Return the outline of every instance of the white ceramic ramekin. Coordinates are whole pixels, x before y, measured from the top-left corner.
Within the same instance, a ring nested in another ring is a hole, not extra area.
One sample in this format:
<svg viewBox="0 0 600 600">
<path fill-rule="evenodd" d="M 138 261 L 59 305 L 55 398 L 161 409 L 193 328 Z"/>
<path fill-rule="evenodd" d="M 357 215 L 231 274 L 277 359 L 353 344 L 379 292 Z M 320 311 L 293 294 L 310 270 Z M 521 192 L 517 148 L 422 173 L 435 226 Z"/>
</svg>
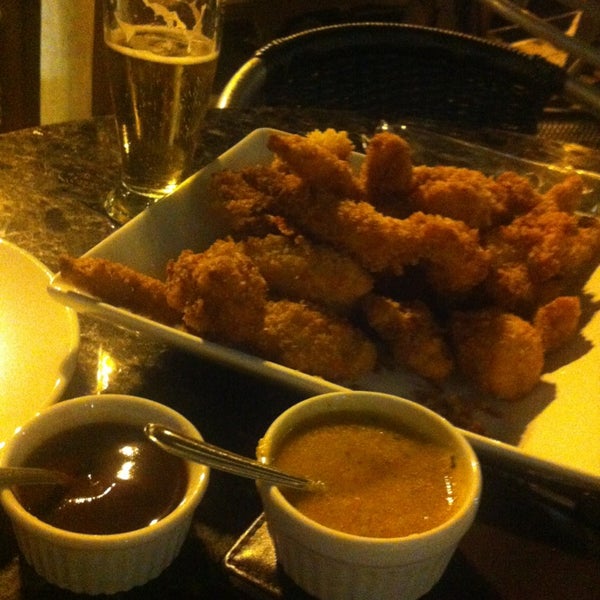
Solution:
<svg viewBox="0 0 600 600">
<path fill-rule="evenodd" d="M 188 533 L 194 511 L 204 494 L 208 483 L 210 469 L 199 464 L 188 463 L 188 485 L 182 501 L 171 513 L 152 525 L 126 533 L 103 535 L 90 535 L 66 531 L 52 526 L 35 517 L 23 508 L 11 491 L 6 489 L 1 492 L 1 502 L 11 520 L 20 551 L 38 574 L 57 586 L 79 593 L 96 594 L 108 594 L 124 591 L 147 582 L 160 574 L 176 557 Z M 52 436 L 61 431 L 92 422 L 116 422 L 143 426 L 147 422 L 162 423 L 190 436 L 201 437 L 194 425 L 177 412 L 161 404 L 138 397 L 106 394 L 63 401 L 44 410 L 18 430 L 8 442 L 0 460 L 3 466 L 19 466 L 30 451 Z"/>
<path fill-rule="evenodd" d="M 302 423 L 318 415 L 333 414 L 337 411 L 378 414 L 391 420 L 430 434 L 453 446 L 458 468 L 465 474 L 460 507 L 448 521 L 438 527 L 422 533 L 396 538 L 375 538 L 350 535 L 326 527 L 304 516 L 287 501 L 277 487 L 258 482 L 269 532 L 273 540 L 278 561 L 292 580 L 308 593 L 321 600 L 412 600 L 424 595 L 441 577 L 461 538 L 472 524 L 477 510 L 481 486 L 481 472 L 475 453 L 458 430 L 437 414 L 415 403 L 394 396 L 372 392 L 334 392 L 314 397 L 294 405 L 275 420 L 259 444 L 257 453 L 259 460 L 268 464 L 287 435 Z"/>
</svg>

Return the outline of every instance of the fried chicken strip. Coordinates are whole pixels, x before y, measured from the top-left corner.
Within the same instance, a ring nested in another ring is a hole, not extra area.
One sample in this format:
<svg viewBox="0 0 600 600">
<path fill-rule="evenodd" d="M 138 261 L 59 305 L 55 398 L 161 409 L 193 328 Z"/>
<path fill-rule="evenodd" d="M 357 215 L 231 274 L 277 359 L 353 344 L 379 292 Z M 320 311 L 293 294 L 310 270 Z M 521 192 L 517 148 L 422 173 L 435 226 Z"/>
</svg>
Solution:
<svg viewBox="0 0 600 600">
<path fill-rule="evenodd" d="M 250 237 L 239 243 L 241 250 L 251 258 L 269 285 L 270 291 L 287 298 L 305 300 L 328 306 L 337 311 L 348 312 L 362 296 L 370 292 L 373 286 L 373 277 L 352 259 L 327 246 L 313 243 L 301 236 L 291 238 L 280 235 L 269 235 L 263 238 Z"/>
<path fill-rule="evenodd" d="M 436 381 L 444 381 L 453 369 L 453 362 L 448 345 L 443 337 L 440 329 L 427 305 L 420 301 L 406 302 L 399 302 L 372 293 L 364 300 L 364 309 L 367 322 L 390 349 L 393 358 L 397 365 L 407 367 L 423 377 Z"/>
<path fill-rule="evenodd" d="M 251 258 L 244 253 L 242 244 L 227 240 L 218 240 L 207 250 L 201 253 L 185 251 L 167 266 L 167 297 L 171 305 L 182 311 L 184 323 L 191 331 L 216 341 L 255 351 L 261 356 L 299 370 L 335 381 L 353 380 L 375 368 L 376 353 L 373 343 L 361 332 L 345 320 L 303 303 L 288 300 L 272 301 L 267 300 L 267 283 Z"/>
<path fill-rule="evenodd" d="M 377 355 L 375 346 L 361 331 L 342 319 L 324 312 L 308 304 L 286 300 L 267 302 L 264 328 L 257 340 L 258 353 L 266 358 L 306 373 L 322 377 L 330 381 L 351 382 L 372 371 L 375 367 Z"/>
<path fill-rule="evenodd" d="M 520 399 L 532 390 L 538 384 L 544 365 L 544 348 L 542 338 L 538 330 L 525 320 L 513 314 L 492 308 L 469 312 L 457 312 L 452 315 L 450 323 L 450 331 L 451 341 L 459 370 L 482 391 L 489 393 L 502 400 L 513 401 Z"/>
<path fill-rule="evenodd" d="M 200 254 L 187 250 L 182 252 L 178 258 L 167 265 L 166 295 L 169 305 L 183 314 L 183 322 L 193 332 L 219 342 L 247 347 L 253 345 L 263 326 L 267 296 L 267 284 L 252 260 L 242 252 L 232 240 L 217 240 L 210 248 Z"/>
<path fill-rule="evenodd" d="M 562 181 L 551 187 L 542 197 L 536 208 L 538 210 L 556 210 L 568 213 L 573 213 L 580 205 L 584 187 L 583 181 L 579 175 L 574 174 L 568 176 Z"/>
<path fill-rule="evenodd" d="M 506 215 L 506 190 L 491 178 L 476 170 L 447 166 L 417 166 L 413 170 L 412 188 L 409 199 L 412 210 L 445 216 L 466 223 L 470 228 L 487 229 L 501 221 Z"/>
<path fill-rule="evenodd" d="M 559 348 L 575 336 L 578 330 L 581 316 L 581 306 L 580 299 L 575 296 L 561 296 L 542 306 L 536 311 L 533 321 L 533 325 L 541 336 L 542 342 L 545 352 L 550 352 Z"/>
<path fill-rule="evenodd" d="M 600 253 L 600 223 L 597 219 L 561 211 L 547 206 L 543 209 L 535 209 L 513 220 L 509 225 L 498 228 L 485 237 L 484 244 L 491 254 L 491 267 L 489 277 L 484 285 L 492 302 L 509 310 L 525 311 L 532 310 L 546 299 L 548 285 L 564 279 L 572 278 L 596 262 Z"/>
<path fill-rule="evenodd" d="M 458 222 L 440 216 L 414 213 L 405 220 L 384 216 L 367 203 L 344 200 L 332 204 L 324 202 L 303 211 L 297 204 L 286 213 L 302 229 L 354 256 L 363 266 L 372 272 L 402 274 L 406 266 L 425 263 L 434 286 L 440 293 L 451 292 L 456 293 L 470 290 L 487 276 L 488 262 L 487 254 L 479 244 L 477 232 Z"/>
<path fill-rule="evenodd" d="M 360 176 L 366 196 L 365 200 L 383 213 L 395 216 L 406 216 L 406 197 L 411 188 L 413 176 L 413 167 L 411 157 L 411 149 L 408 143 L 400 136 L 387 132 L 383 132 L 376 135 L 370 140 L 365 153 L 365 158 L 360 171 Z"/>
<path fill-rule="evenodd" d="M 275 134 L 269 137 L 267 144 L 268 148 L 272 151 L 295 173 L 311 186 L 351 198 L 357 198 L 362 196 L 361 186 L 350 165 L 346 160 L 341 159 L 327 148 L 321 145 L 313 143 L 305 137 L 298 135 L 283 135 Z"/>
<path fill-rule="evenodd" d="M 110 304 L 125 308 L 159 322 L 171 325 L 177 323 L 181 320 L 181 312 L 168 304 L 166 296 L 166 286 L 162 281 L 142 274 L 122 264 L 100 258 L 88 257 L 82 257 L 76 258 L 64 255 L 60 257 L 59 266 L 61 275 L 65 280 Z"/>
<path fill-rule="evenodd" d="M 213 208 L 217 217 L 223 220 L 228 231 L 234 236 L 241 237 L 250 235 L 261 237 L 270 233 L 275 233 L 288 230 L 283 218 L 274 216 L 269 213 L 269 208 L 272 202 L 272 197 L 268 192 L 260 191 L 257 185 L 253 182 L 261 179 L 261 172 L 271 168 L 267 167 L 255 167 L 239 171 L 224 170 L 213 174 L 210 181 L 210 190 L 214 200 Z"/>
<path fill-rule="evenodd" d="M 327 150 L 336 156 L 341 160 L 348 160 L 355 147 L 349 138 L 347 131 L 338 131 L 328 127 L 325 131 L 313 130 L 306 135 L 306 139 L 312 144 L 318 145 Z"/>
<path fill-rule="evenodd" d="M 503 189 L 504 200 L 503 200 L 506 213 L 506 217 L 501 224 L 505 224 L 504 221 L 509 222 L 515 217 L 528 212 L 538 205 L 541 201 L 542 197 L 534 188 L 529 180 L 525 177 L 511 171 L 507 171 L 499 174 L 496 178 L 496 185 Z"/>
</svg>

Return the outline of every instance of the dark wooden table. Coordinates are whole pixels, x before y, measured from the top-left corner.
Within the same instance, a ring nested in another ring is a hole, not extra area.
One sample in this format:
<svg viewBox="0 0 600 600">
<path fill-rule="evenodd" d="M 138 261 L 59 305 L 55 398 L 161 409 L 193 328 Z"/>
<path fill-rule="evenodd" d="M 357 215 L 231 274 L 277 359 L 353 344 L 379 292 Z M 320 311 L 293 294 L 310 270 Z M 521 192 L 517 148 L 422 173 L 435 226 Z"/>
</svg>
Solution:
<svg viewBox="0 0 600 600">
<path fill-rule="evenodd" d="M 442 580 L 427 597 L 433 599 L 599 599 L 600 591 L 600 506 L 592 501 L 581 515 L 559 502 L 543 500 L 524 483 L 504 476 L 491 467 L 485 467 L 485 485 L 478 519 L 461 544 Z M 0 235 L 28 251 L 55 271 L 60 253 L 81 254 L 112 233 L 114 226 L 101 210 L 103 199 L 118 178 L 116 140 L 112 118 L 101 119 L 24 130 L 0 135 Z M 301 393 L 221 367 L 81 315 L 81 345 L 76 372 L 64 394 L 64 398 L 99 392 L 124 393 L 147 397 L 172 406 L 190 418 L 209 441 L 252 456 L 257 441 L 275 415 L 303 397 Z M 228 551 L 262 511 L 253 482 L 213 471 L 206 496 L 198 509 L 192 530 L 177 561 L 156 580 L 121 596 L 129 598 L 232 598 L 251 598 L 270 586 L 264 597 L 305 598 L 276 569 L 263 545 L 249 543 L 250 563 L 265 571 L 255 575 L 266 584 L 242 589 L 223 562 Z M 375 124 L 346 114 L 265 110 L 240 112 L 212 111 L 209 116 L 195 167 L 202 166 L 257 127 L 268 126 L 299 132 L 330 126 L 359 133 L 372 131 Z M 6 517 L 0 512 L 0 600 L 67 598 L 75 596 L 45 583 L 20 559 Z M 118 366 L 106 386 L 99 386 L 97 379 L 99 353 L 109 353 Z"/>
</svg>

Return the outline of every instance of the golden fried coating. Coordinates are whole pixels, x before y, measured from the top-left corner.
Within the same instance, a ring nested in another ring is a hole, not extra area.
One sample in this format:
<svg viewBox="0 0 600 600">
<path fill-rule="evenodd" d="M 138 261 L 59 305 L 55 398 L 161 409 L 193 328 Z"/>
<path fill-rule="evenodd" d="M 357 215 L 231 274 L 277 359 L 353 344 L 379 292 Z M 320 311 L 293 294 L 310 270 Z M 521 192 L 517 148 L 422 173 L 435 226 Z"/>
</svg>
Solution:
<svg viewBox="0 0 600 600">
<path fill-rule="evenodd" d="M 248 182 L 261 175 L 257 172 L 263 170 L 263 167 L 257 167 L 246 171 L 235 171 L 225 170 L 212 174 L 210 185 L 210 189 L 214 199 L 215 214 L 224 221 L 225 227 L 234 236 L 254 235 L 261 236 L 279 231 L 285 228 L 282 218 L 278 219 L 267 212 L 272 199 L 269 195 Z"/>
<path fill-rule="evenodd" d="M 373 137 L 359 172 L 351 155 L 353 147 L 347 133 L 329 129 L 304 135 L 274 134 L 266 143 L 274 155 L 270 163 L 213 174 L 210 190 L 216 217 L 221 218 L 229 235 L 201 253 L 186 251 L 169 263 L 165 284 L 113 263 L 64 258 L 63 276 L 102 299 L 221 342 L 305 372 L 339 382 L 354 382 L 377 367 L 376 347 L 385 347 L 394 360 L 440 386 L 455 366 L 475 389 L 512 402 L 532 391 L 542 373 L 545 353 L 555 350 L 576 334 L 580 326 L 581 306 L 577 292 L 582 280 L 600 259 L 600 219 L 576 214 L 583 194 L 583 180 L 577 175 L 569 176 L 542 194 L 527 177 L 508 171 L 493 177 L 467 168 L 413 166 L 410 146 L 402 137 L 386 132 Z"/>
<path fill-rule="evenodd" d="M 580 205 L 584 187 L 583 181 L 580 176 L 574 174 L 568 176 L 562 181 L 556 184 L 547 191 L 543 196 L 539 206 L 540 210 L 548 210 L 548 208 L 569 213 L 573 213 Z"/>
<path fill-rule="evenodd" d="M 537 310 L 533 320 L 533 325 L 541 336 L 543 347 L 546 352 L 550 352 L 559 348 L 565 343 L 576 335 L 578 329 L 581 316 L 581 310 L 580 299 L 575 296 L 561 296 L 542 306 Z"/>
<path fill-rule="evenodd" d="M 312 143 L 302 136 L 296 135 L 281 135 L 275 134 L 269 137 L 267 146 L 272 151 L 295 173 L 311 186 L 338 194 L 344 197 L 353 198 L 361 197 L 362 193 L 361 187 L 358 179 L 354 174 L 350 165 L 347 161 L 339 158 L 325 147 Z"/>
<path fill-rule="evenodd" d="M 308 142 L 322 147 L 330 152 L 342 160 L 348 160 L 355 147 L 349 138 L 347 132 L 343 131 L 337 131 L 331 128 L 329 128 L 324 131 L 316 130 L 310 132 L 305 136 Z"/>
<path fill-rule="evenodd" d="M 458 369 L 482 390 L 502 400 L 513 401 L 518 400 L 531 391 L 539 381 L 544 365 L 544 346 L 539 332 L 528 322 L 515 315 L 493 308 L 470 312 L 457 312 L 452 315 L 450 323 L 450 335 Z"/>
<path fill-rule="evenodd" d="M 471 228 L 486 229 L 500 221 L 505 215 L 505 191 L 496 182 L 479 171 L 448 166 L 420 166 L 414 168 L 410 202 L 413 210 L 431 214 L 437 214 L 464 222 Z"/>
<path fill-rule="evenodd" d="M 453 368 L 453 362 L 449 349 L 440 329 L 427 305 L 419 301 L 401 303 L 385 297 L 372 294 L 364 300 L 364 309 L 367 322 L 390 350 L 393 358 L 397 365 L 407 367 L 427 379 L 441 381 L 447 378 Z"/>
<path fill-rule="evenodd" d="M 542 198 L 533 187 L 530 181 L 525 177 L 511 171 L 507 171 L 500 174 L 496 177 L 496 185 L 504 192 L 502 201 L 506 212 L 506 218 L 502 220 L 508 222 L 518 215 L 528 212 L 535 207 L 541 202 Z"/>
<path fill-rule="evenodd" d="M 499 306 L 513 310 L 520 310 L 534 305 L 545 289 L 545 284 L 555 278 L 571 277 L 596 260 L 600 254 L 600 224 L 597 219 L 579 216 L 556 210 L 539 211 L 535 209 L 517 218 L 508 225 L 497 229 L 486 237 L 485 244 L 491 254 L 490 276 L 486 282 L 486 289 L 492 301 Z"/>
<path fill-rule="evenodd" d="M 484 286 L 485 292 L 491 303 L 505 310 L 512 311 L 522 315 L 528 315 L 537 304 L 541 286 L 532 281 L 527 265 L 521 262 L 504 262 L 495 260 L 488 277 L 485 281 Z"/>
<path fill-rule="evenodd" d="M 167 299 L 170 305 L 183 313 L 183 323 L 192 331 L 201 335 L 206 335 L 209 339 L 229 344 L 252 345 L 262 329 L 265 311 L 267 288 L 266 282 L 250 258 L 243 254 L 232 240 L 218 240 L 207 250 L 201 253 L 183 251 L 177 259 L 170 262 L 167 267 Z"/>
<path fill-rule="evenodd" d="M 462 222 L 436 215 L 425 215 L 417 211 L 403 222 L 417 233 L 418 262 L 425 264 L 428 281 L 438 294 L 464 294 L 470 291 L 487 277 L 489 269 L 489 253 L 480 246 L 478 230 L 469 228 Z"/>
<path fill-rule="evenodd" d="M 264 238 L 250 237 L 239 243 L 240 247 L 253 261 L 267 282 L 270 291 L 289 299 L 308 300 L 341 311 L 347 311 L 353 307 L 359 298 L 370 292 L 373 286 L 373 277 L 349 257 L 340 253 L 329 247 L 313 243 L 301 236 L 291 238 L 279 235 L 269 235 Z"/>
<path fill-rule="evenodd" d="M 366 196 L 366 201 L 385 214 L 396 216 L 404 215 L 406 208 L 406 196 L 410 190 L 413 176 L 413 170 L 410 145 L 402 137 L 386 132 L 373 136 L 367 147 L 364 161 L 361 167 L 360 175 Z"/>
<path fill-rule="evenodd" d="M 471 289 L 485 279 L 488 271 L 489 258 L 487 252 L 480 246 L 478 231 L 470 228 L 461 222 L 437 215 L 411 214 L 406 220 L 383 215 L 367 202 L 340 199 L 330 194 L 312 194 L 300 193 L 295 183 L 290 186 L 284 180 L 279 180 L 280 189 L 271 188 L 274 195 L 271 210 L 282 215 L 299 230 L 316 239 L 329 244 L 353 257 L 370 272 L 402 274 L 406 266 L 422 263 L 426 265 L 433 286 L 441 293 L 463 293 Z"/>
<path fill-rule="evenodd" d="M 63 254 L 60 258 L 59 266 L 62 277 L 67 281 L 108 303 L 124 308 L 166 324 L 173 324 L 179 322 L 181 318 L 181 312 L 168 304 L 166 297 L 166 289 L 163 282 L 140 273 L 124 265 L 101 258 L 85 257 L 74 258 Z"/>
<path fill-rule="evenodd" d="M 268 301 L 263 331 L 257 340 L 259 353 L 266 358 L 308 374 L 319 376 L 331 381 L 344 382 L 352 382 L 375 369 L 377 355 L 375 345 L 359 330 L 341 318 L 333 316 L 306 304 L 287 300 Z"/>
</svg>

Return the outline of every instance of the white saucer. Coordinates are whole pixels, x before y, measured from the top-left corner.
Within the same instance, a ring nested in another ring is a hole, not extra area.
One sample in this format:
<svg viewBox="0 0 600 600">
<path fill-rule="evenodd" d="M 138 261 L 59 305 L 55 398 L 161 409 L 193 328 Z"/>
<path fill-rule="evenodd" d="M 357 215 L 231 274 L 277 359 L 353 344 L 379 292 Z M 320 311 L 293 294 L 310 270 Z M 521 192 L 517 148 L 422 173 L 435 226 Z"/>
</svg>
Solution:
<svg viewBox="0 0 600 600">
<path fill-rule="evenodd" d="M 15 429 L 35 415 L 40 409 L 56 401 L 66 386 L 74 370 L 79 342 L 79 327 L 76 313 L 53 299 L 46 290 L 53 274 L 37 259 L 6 240 L 0 239 L 0 451 Z"/>
</svg>

